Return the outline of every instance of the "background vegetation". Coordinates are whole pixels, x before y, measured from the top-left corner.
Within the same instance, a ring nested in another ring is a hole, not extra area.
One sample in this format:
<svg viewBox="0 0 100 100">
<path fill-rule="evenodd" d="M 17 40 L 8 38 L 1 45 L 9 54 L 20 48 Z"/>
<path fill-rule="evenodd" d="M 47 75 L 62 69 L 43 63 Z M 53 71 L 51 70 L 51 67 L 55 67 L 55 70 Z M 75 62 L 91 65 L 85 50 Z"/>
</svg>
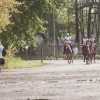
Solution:
<svg viewBox="0 0 100 100">
<path fill-rule="evenodd" d="M 15 53 L 19 52 L 20 49 L 27 45 L 28 45 L 33 48 L 37 46 L 37 35 L 38 35 L 42 36 L 45 42 L 49 42 L 48 41 L 52 43 L 54 40 L 54 32 L 55 34 L 55 38 L 58 46 L 59 44 L 59 39 L 62 39 L 66 33 L 67 32 L 68 32 L 75 37 L 75 41 L 78 45 L 81 41 L 81 39 L 84 35 L 86 32 L 90 38 L 92 34 L 94 34 L 96 38 L 96 40 L 99 44 L 100 26 L 100 0 L 0 0 L 0 39 L 2 43 L 6 48 L 8 53 L 6 58 L 7 60 L 10 56 L 14 56 Z"/>
</svg>

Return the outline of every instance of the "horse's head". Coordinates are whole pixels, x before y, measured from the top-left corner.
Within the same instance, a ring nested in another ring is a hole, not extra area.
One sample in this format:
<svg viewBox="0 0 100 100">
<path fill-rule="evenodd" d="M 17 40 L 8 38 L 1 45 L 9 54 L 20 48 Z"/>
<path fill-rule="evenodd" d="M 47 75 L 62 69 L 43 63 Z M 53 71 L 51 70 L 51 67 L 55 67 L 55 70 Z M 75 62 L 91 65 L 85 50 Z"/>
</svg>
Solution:
<svg viewBox="0 0 100 100">
<path fill-rule="evenodd" d="M 66 41 L 65 45 L 66 49 L 70 48 L 69 42 L 68 44 Z"/>
<path fill-rule="evenodd" d="M 65 43 L 65 46 L 67 53 L 72 53 L 72 50 L 69 43 Z"/>
<path fill-rule="evenodd" d="M 90 48 L 88 44 L 86 45 L 84 45 L 82 49 L 83 56 L 84 55 L 86 55 L 90 53 Z"/>
<path fill-rule="evenodd" d="M 68 46 L 68 44 L 69 43 L 65 42 L 65 46 Z"/>
<path fill-rule="evenodd" d="M 88 45 L 90 41 L 88 39 L 86 42 L 86 45 Z"/>
</svg>

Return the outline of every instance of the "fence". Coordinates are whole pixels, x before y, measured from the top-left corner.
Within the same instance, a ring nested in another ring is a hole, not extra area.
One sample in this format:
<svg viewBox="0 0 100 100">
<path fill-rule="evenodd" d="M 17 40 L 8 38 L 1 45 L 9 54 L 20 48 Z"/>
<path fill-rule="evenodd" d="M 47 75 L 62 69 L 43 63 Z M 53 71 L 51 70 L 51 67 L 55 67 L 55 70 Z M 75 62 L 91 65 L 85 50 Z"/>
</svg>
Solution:
<svg viewBox="0 0 100 100">
<path fill-rule="evenodd" d="M 26 56 L 26 52 L 20 52 L 20 56 L 21 54 L 23 58 L 26 59 L 41 59 L 42 56 L 44 60 L 45 59 L 53 59 L 54 55 L 54 51 L 55 49 L 55 55 L 56 58 L 63 58 L 64 57 L 63 50 L 63 44 L 57 45 L 55 45 L 55 47 L 56 48 L 54 49 L 54 45 L 50 44 L 52 45 L 49 44 L 49 46 L 47 43 L 43 43 L 43 45 L 39 45 L 38 47 L 34 49 L 35 48 L 31 48 L 28 52 Z M 82 56 L 82 45 L 80 44 L 76 47 L 78 48 L 78 52 L 77 55 L 73 55 L 78 58 L 80 56 Z M 100 45 L 98 42 L 97 44 L 97 55 L 99 55 L 100 53 L 100 47 L 99 49 Z M 73 44 L 73 49 L 75 47 Z"/>
</svg>

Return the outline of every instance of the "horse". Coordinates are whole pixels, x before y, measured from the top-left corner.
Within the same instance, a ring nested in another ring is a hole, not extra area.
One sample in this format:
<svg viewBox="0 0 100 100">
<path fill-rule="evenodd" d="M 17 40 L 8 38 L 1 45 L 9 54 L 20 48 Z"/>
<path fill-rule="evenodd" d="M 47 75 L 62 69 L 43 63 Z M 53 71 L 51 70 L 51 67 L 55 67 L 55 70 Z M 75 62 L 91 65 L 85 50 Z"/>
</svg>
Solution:
<svg viewBox="0 0 100 100">
<path fill-rule="evenodd" d="M 92 64 L 92 57 L 94 60 L 94 64 L 95 62 L 96 50 L 96 43 L 92 41 L 90 43 L 90 60 Z"/>
<path fill-rule="evenodd" d="M 70 44 L 66 43 L 64 45 L 65 53 L 67 57 L 67 58 L 69 65 L 72 61 L 73 64 L 73 55 L 72 50 L 70 46 Z"/>
<path fill-rule="evenodd" d="M 85 61 L 86 59 L 86 64 L 89 64 L 90 56 L 90 46 L 87 40 L 86 42 L 86 46 L 85 44 L 82 48 L 82 53 L 84 57 L 84 63 Z"/>
</svg>

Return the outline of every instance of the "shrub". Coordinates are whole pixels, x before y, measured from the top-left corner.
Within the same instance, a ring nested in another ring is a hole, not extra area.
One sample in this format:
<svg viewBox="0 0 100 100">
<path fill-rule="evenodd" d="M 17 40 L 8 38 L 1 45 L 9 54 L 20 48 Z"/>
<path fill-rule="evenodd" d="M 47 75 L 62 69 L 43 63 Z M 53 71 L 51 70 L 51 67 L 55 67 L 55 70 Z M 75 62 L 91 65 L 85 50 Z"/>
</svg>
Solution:
<svg viewBox="0 0 100 100">
<path fill-rule="evenodd" d="M 100 55 L 96 55 L 96 59 L 99 60 L 100 60 Z"/>
</svg>

